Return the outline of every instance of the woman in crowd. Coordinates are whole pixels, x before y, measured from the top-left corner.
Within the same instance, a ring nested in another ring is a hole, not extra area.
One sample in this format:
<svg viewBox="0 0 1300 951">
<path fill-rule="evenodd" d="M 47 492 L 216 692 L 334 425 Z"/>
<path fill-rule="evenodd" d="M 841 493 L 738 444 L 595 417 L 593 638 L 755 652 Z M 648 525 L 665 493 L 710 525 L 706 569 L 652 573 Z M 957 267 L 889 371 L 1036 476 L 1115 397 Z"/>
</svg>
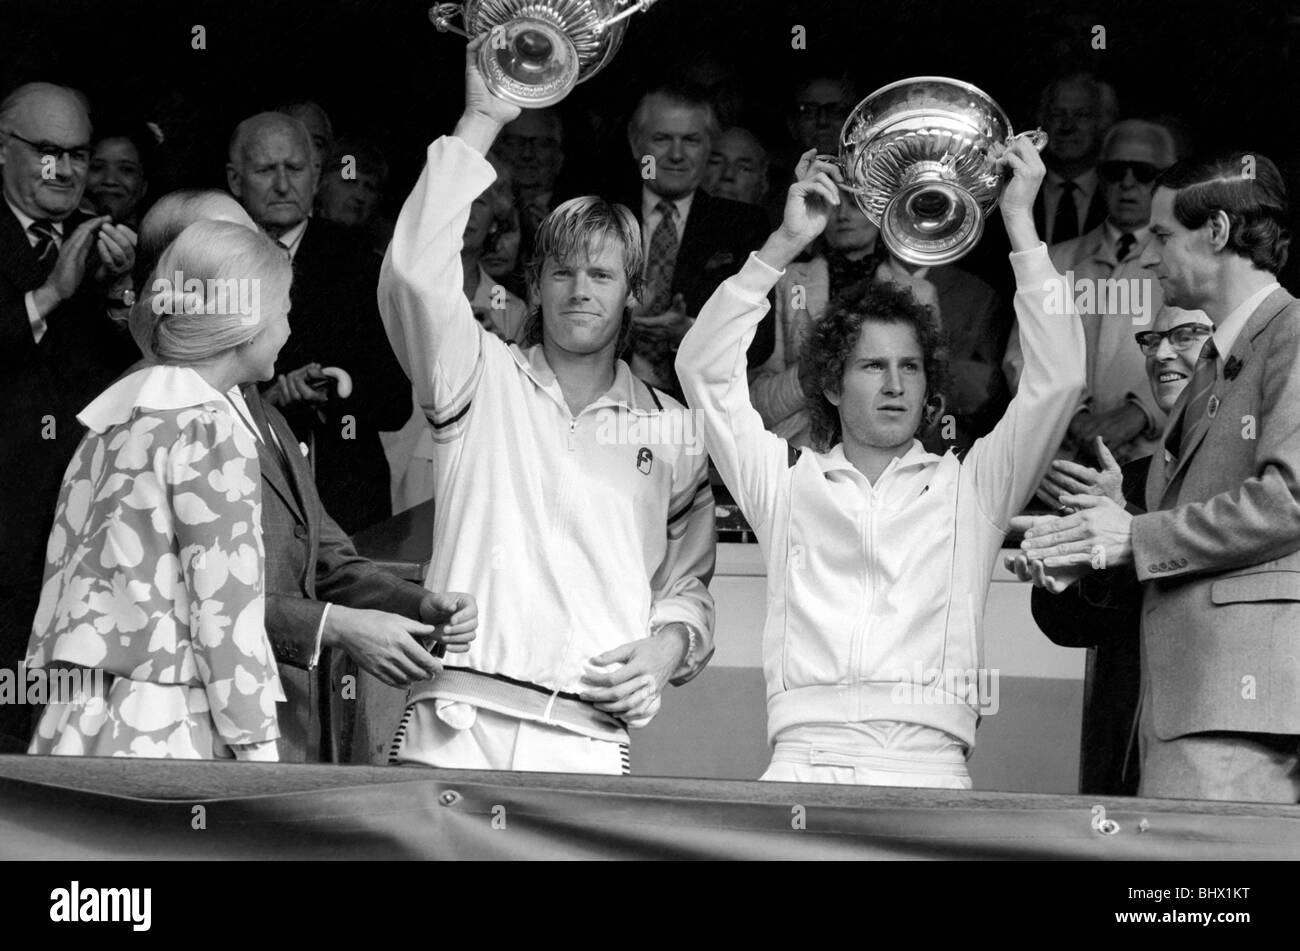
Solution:
<svg viewBox="0 0 1300 951">
<path fill-rule="evenodd" d="M 110 214 L 115 223 L 137 228 L 149 186 L 147 172 L 156 142 L 152 133 L 144 123 L 119 122 L 105 126 L 102 134 L 97 134 L 87 174 L 85 196 L 97 215 Z"/>
<path fill-rule="evenodd" d="M 284 698 L 264 623 L 260 480 L 252 426 L 233 386 L 272 377 L 276 356 L 288 336 L 290 264 L 269 239 L 238 224 L 203 220 L 186 228 L 161 256 L 131 315 L 132 333 L 144 352 L 146 362 L 114 383 L 78 416 L 88 429 L 66 473 L 46 551 L 47 568 L 26 660 L 29 669 L 77 667 L 70 695 L 54 697 L 44 711 L 29 749 L 31 753 L 276 760 L 276 703 Z"/>
</svg>

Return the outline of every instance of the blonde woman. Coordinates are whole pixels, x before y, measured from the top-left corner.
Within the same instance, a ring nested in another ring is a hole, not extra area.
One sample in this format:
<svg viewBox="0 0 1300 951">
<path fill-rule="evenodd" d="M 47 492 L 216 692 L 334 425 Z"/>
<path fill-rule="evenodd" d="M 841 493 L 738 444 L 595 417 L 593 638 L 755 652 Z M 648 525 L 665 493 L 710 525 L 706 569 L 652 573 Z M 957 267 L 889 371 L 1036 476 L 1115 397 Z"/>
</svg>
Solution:
<svg viewBox="0 0 1300 951">
<path fill-rule="evenodd" d="M 26 660 L 29 669 L 75 668 L 70 690 L 51 698 L 29 747 L 30 753 L 277 760 L 276 703 L 284 698 L 265 628 L 259 473 L 253 432 L 235 385 L 271 378 L 277 353 L 288 337 L 290 263 L 268 238 L 233 222 L 203 221 L 188 226 L 162 254 L 131 315 L 132 333 L 145 355 L 145 365 L 119 379 L 78 415 L 88 430 L 67 470 L 46 552 L 46 573 Z"/>
</svg>

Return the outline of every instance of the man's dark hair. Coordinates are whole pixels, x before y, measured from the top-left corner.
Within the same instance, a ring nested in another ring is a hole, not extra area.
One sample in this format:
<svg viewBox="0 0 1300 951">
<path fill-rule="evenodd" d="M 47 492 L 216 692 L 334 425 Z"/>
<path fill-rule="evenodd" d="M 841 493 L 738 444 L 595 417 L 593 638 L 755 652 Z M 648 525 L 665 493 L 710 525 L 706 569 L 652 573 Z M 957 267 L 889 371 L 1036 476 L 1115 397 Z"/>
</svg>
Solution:
<svg viewBox="0 0 1300 951">
<path fill-rule="evenodd" d="M 1176 190 L 1173 208 L 1175 217 L 1187 229 L 1197 229 L 1203 226 L 1216 211 L 1223 211 L 1229 220 L 1229 235 L 1226 250 L 1246 258 L 1261 269 L 1277 275 L 1286 263 L 1291 236 L 1288 221 L 1289 212 L 1284 181 L 1275 164 L 1262 154 L 1242 151 L 1233 151 L 1183 160 L 1162 173 L 1155 181 L 1155 186 Z"/>
<path fill-rule="evenodd" d="M 96 117 L 94 126 L 93 145 L 97 147 L 102 141 L 109 139 L 127 139 L 136 148 L 146 179 L 151 171 L 156 172 L 155 162 L 158 140 L 152 131 L 145 122 L 132 116 L 111 115 L 105 118 Z"/>
<path fill-rule="evenodd" d="M 868 279 L 848 288 L 828 305 L 827 315 L 816 324 L 802 350 L 803 376 L 809 381 L 808 400 L 813 445 L 819 451 L 827 451 L 842 440 L 839 409 L 824 396 L 824 391 L 840 393 L 846 363 L 858 342 L 863 324 L 869 321 L 910 326 L 921 347 L 926 378 L 926 404 L 945 391 L 948 380 L 948 343 L 946 335 L 933 313 L 917 301 L 911 291 L 893 284 Z M 937 414 L 926 412 L 921 429 L 923 433 L 938 422 Z"/>
</svg>

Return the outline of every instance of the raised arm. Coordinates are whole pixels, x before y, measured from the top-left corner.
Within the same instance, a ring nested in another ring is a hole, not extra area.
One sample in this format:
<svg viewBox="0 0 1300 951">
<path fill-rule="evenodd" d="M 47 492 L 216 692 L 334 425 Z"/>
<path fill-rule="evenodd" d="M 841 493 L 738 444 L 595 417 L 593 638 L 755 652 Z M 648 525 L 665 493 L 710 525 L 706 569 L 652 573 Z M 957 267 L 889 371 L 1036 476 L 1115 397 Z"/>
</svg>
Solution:
<svg viewBox="0 0 1300 951">
<path fill-rule="evenodd" d="M 1018 390 L 1000 421 L 988 436 L 976 441 L 965 462 L 972 473 L 977 498 L 986 519 L 1005 531 L 1011 518 L 1028 502 L 1065 434 L 1085 384 L 1084 336 L 1078 315 L 1049 314 L 1047 307 L 1056 282 L 1063 282 L 1051 264 L 1046 248 L 1038 238 L 1032 218 L 1033 200 L 1046 171 L 1036 150 L 1021 138 L 996 159 L 1014 172 L 1002 198 L 1001 209 L 1012 248 L 1011 261 L 1017 284 L 1014 303 L 1024 363 Z"/>
<path fill-rule="evenodd" d="M 490 344 L 464 296 L 460 251 L 472 201 L 495 180 L 495 172 L 485 156 L 502 127 L 520 113 L 518 108 L 493 97 L 485 87 L 474 56 L 481 39 L 471 44 L 467 53 L 465 109 L 452 136 L 440 138 L 429 146 L 425 167 L 401 211 L 380 273 L 378 295 L 380 311 L 394 352 L 414 387 L 419 403 L 435 428 L 450 427 L 465 412 L 481 373 L 482 347 Z"/>
<path fill-rule="evenodd" d="M 800 158 L 797 181 L 789 190 L 782 224 L 748 260 L 739 273 L 723 283 L 706 304 L 678 351 L 676 369 L 689 405 L 699 414 L 705 446 L 752 526 L 762 535 L 768 531 L 781 475 L 788 467 L 788 449 L 785 441 L 766 431 L 761 417 L 751 403 L 747 382 L 746 352 L 755 330 L 768 308 L 767 295 L 790 262 L 825 228 L 829 210 L 841 200 L 835 183 L 841 175 L 833 165 L 815 160 L 814 150 Z"/>
</svg>

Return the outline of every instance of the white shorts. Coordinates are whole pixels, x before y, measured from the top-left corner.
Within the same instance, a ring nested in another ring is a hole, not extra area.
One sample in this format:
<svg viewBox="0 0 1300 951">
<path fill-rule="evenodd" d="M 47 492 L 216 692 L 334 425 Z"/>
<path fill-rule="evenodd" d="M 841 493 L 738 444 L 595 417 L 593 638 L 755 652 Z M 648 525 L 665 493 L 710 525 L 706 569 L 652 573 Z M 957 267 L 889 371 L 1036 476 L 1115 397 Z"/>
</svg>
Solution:
<svg viewBox="0 0 1300 951">
<path fill-rule="evenodd" d="M 808 725 L 784 731 L 777 738 L 771 763 L 760 779 L 768 781 L 955 789 L 972 789 L 972 784 L 966 764 L 966 745 L 955 737 L 941 730 L 916 724 L 887 721 L 873 721 L 864 723 Z"/>
<path fill-rule="evenodd" d="M 390 746 L 389 763 L 399 765 L 421 765 L 442 768 L 626 775 L 630 772 L 628 744 L 586 737 L 559 727 L 519 719 L 491 710 L 456 702 L 454 714 L 444 719 L 437 710 L 439 702 L 431 698 L 408 705 Z"/>
</svg>

